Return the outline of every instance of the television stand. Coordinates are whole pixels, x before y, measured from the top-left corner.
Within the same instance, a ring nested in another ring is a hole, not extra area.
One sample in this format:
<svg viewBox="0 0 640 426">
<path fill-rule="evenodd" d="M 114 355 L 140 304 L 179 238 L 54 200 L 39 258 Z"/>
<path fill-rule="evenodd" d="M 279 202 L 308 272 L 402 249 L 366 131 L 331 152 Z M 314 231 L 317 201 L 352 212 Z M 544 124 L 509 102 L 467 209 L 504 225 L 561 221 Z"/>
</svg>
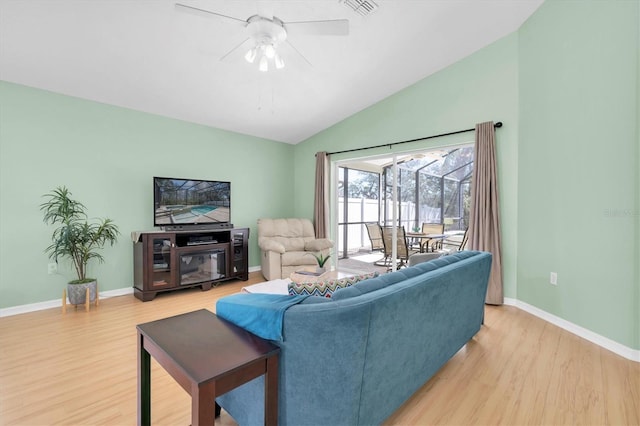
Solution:
<svg viewBox="0 0 640 426">
<path fill-rule="evenodd" d="M 232 228 L 226 229 L 132 232 L 134 259 L 134 296 L 144 302 L 153 300 L 158 293 L 200 286 L 202 290 L 208 290 L 221 282 L 236 279 L 248 281 L 248 250 L 249 228 Z"/>
</svg>

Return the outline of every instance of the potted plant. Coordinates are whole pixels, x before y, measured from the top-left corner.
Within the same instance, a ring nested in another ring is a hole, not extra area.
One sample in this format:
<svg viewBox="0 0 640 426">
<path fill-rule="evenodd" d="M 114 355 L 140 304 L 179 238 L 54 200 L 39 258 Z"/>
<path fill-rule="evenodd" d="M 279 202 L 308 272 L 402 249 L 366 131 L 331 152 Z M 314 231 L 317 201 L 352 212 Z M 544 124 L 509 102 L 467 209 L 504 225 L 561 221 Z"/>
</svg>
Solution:
<svg viewBox="0 0 640 426">
<path fill-rule="evenodd" d="M 311 253 L 313 255 L 317 262 L 318 266 L 315 273 L 320 274 L 326 272 L 325 264 L 330 257 L 330 254 L 324 256 L 321 252 L 317 254 Z"/>
<path fill-rule="evenodd" d="M 67 293 L 70 303 L 76 305 L 85 303 L 86 295 L 86 288 L 89 288 L 91 303 L 97 298 L 97 282 L 95 278 L 87 278 L 87 265 L 90 260 L 95 259 L 101 263 L 105 262 L 102 256 L 97 250 L 102 248 L 108 243 L 113 246 L 120 232 L 111 219 L 96 219 L 90 222 L 86 213 L 86 207 L 81 203 L 71 198 L 71 193 L 65 186 L 57 188 L 44 196 L 48 200 L 39 206 L 44 215 L 43 221 L 47 224 L 59 225 L 52 233 L 52 244 L 45 249 L 51 259 L 57 263 L 59 258 L 68 258 L 73 264 L 77 275 L 77 279 L 70 281 L 67 287 Z"/>
</svg>

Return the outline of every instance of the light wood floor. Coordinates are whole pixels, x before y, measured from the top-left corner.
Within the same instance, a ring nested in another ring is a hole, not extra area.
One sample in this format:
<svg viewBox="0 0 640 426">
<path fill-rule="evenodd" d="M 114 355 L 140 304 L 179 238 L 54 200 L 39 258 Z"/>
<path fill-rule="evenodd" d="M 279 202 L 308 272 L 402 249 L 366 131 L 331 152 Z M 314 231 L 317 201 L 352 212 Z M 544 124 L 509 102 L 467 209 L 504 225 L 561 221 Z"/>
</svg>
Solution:
<svg viewBox="0 0 640 426">
<path fill-rule="evenodd" d="M 475 337 L 385 423 L 389 425 L 526 425 L 640 425 L 640 364 L 627 360 L 513 307 L 488 307 L 486 311 L 486 323 Z M 136 421 L 136 324 L 203 308 L 214 310 L 217 298 L 240 291 L 241 286 L 262 281 L 260 273 L 252 273 L 249 282 L 231 282 L 206 292 L 195 289 L 162 294 L 153 301 L 142 303 L 130 295 L 101 300 L 99 307 L 88 311 L 71 309 L 65 316 L 57 309 L 0 318 L 0 425 L 134 425 Z M 188 425 L 190 421 L 190 398 L 153 360 L 152 369 L 152 420 L 156 425 Z M 233 420 L 223 411 L 222 425 L 234 425 Z"/>
</svg>

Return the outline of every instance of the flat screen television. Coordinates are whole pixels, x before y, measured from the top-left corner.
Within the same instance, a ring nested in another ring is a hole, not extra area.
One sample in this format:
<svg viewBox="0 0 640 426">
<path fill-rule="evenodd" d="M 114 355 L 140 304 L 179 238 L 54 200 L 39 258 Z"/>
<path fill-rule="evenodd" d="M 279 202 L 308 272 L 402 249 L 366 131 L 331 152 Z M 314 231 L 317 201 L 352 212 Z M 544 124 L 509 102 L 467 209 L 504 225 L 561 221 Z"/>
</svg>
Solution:
<svg viewBox="0 0 640 426">
<path fill-rule="evenodd" d="M 154 226 L 170 229 L 200 225 L 205 227 L 209 226 L 213 228 L 217 226 L 230 224 L 230 204 L 231 195 L 230 182 L 211 180 L 184 179 L 160 177 L 154 177 Z"/>
</svg>

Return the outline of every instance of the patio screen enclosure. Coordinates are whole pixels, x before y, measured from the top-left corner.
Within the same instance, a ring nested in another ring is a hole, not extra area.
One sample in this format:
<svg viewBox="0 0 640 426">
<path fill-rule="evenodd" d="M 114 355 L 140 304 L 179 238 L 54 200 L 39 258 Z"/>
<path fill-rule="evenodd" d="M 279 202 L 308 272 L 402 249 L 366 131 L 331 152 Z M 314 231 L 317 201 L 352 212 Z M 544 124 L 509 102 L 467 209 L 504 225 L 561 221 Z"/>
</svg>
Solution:
<svg viewBox="0 0 640 426">
<path fill-rule="evenodd" d="M 445 231 L 464 230 L 468 227 L 470 203 L 470 189 L 474 158 L 473 144 L 462 147 L 410 154 L 398 158 L 397 203 L 397 223 L 405 228 L 407 232 L 421 229 L 422 223 L 444 223 Z M 364 223 L 377 222 L 384 226 L 392 225 L 393 189 L 393 162 L 388 160 L 376 160 L 380 165 L 380 172 L 359 170 L 347 164 L 338 168 L 338 251 L 341 258 L 347 257 L 351 254 L 370 250 L 370 243 Z"/>
</svg>

